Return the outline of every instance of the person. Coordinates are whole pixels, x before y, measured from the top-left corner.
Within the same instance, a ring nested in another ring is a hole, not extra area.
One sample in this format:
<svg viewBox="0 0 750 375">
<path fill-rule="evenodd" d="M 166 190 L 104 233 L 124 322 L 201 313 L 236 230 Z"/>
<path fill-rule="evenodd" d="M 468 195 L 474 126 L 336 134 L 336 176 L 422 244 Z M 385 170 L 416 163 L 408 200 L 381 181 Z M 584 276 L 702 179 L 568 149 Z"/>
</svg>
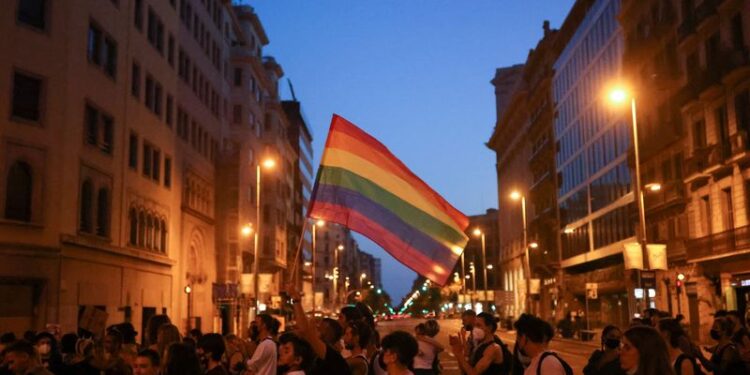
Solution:
<svg viewBox="0 0 750 375">
<path fill-rule="evenodd" d="M 227 366 L 230 374 L 236 375 L 244 371 L 246 361 L 250 358 L 249 351 L 248 352 L 250 343 L 233 334 L 229 334 L 225 336 L 226 348 L 226 356 Z"/>
<path fill-rule="evenodd" d="M 34 344 L 40 359 L 41 364 L 51 372 L 56 374 L 61 372 L 63 366 L 62 359 L 57 340 L 51 333 L 45 332 L 41 332 L 35 336 Z"/>
<path fill-rule="evenodd" d="M 4 351 L 5 348 L 13 343 L 17 341 L 16 335 L 12 332 L 7 332 L 0 335 L 0 352 Z"/>
<path fill-rule="evenodd" d="M 563 338 L 567 338 L 568 339 L 573 338 L 574 333 L 572 313 L 571 312 L 567 312 L 564 319 L 562 319 L 558 322 L 557 327 L 561 334 Z"/>
<path fill-rule="evenodd" d="M 474 350 L 476 343 L 473 334 L 474 326 L 476 318 L 476 312 L 470 309 L 468 309 L 461 313 L 462 325 L 462 329 L 460 332 L 460 336 L 466 344 L 466 350 L 463 352 L 468 362 Z"/>
<path fill-rule="evenodd" d="M 583 375 L 605 375 L 609 374 L 616 375 L 625 375 L 625 372 L 620 368 L 619 354 L 622 332 L 615 326 L 609 325 L 603 328 L 601 336 L 601 348 L 594 351 L 590 357 L 587 364 L 583 370 Z"/>
<path fill-rule="evenodd" d="M 206 375 L 227 375 L 227 371 L 223 366 L 221 362 L 226 349 L 224 339 L 219 333 L 209 333 L 201 336 L 197 343 L 196 350 L 199 358 L 202 363 L 203 367 L 206 371 Z"/>
<path fill-rule="evenodd" d="M 52 373 L 43 366 L 38 359 L 35 348 L 29 342 L 22 340 L 14 343 L 5 348 L 5 355 L 9 370 L 10 370 L 16 375 L 52 375 Z"/>
<path fill-rule="evenodd" d="M 438 354 L 444 350 L 444 346 L 434 338 L 439 332 L 440 328 L 438 323 L 435 319 L 430 319 L 424 323 L 420 323 L 415 329 L 416 338 L 418 343 L 419 351 L 414 361 L 414 371 L 415 375 L 433 375 L 436 373 L 435 369 L 439 367 Z"/>
<path fill-rule="evenodd" d="M 286 286 L 287 294 L 290 296 L 293 307 L 294 315 L 298 328 L 299 336 L 310 344 L 317 358 L 310 372 L 312 374 L 328 375 L 335 374 L 350 374 L 349 366 L 341 355 L 334 347 L 335 343 L 338 343 L 343 335 L 343 330 L 339 323 L 335 320 L 328 318 L 324 318 L 320 323 L 319 328 L 309 322 L 301 304 L 301 296 L 299 291 L 291 283 Z"/>
<path fill-rule="evenodd" d="M 382 338 L 381 343 L 382 350 L 381 359 L 388 375 L 414 375 L 409 369 L 412 368 L 414 359 L 418 352 L 418 344 L 415 338 L 407 332 L 401 331 L 395 331 Z"/>
<path fill-rule="evenodd" d="M 190 329 L 187 335 L 187 337 L 189 337 L 193 339 L 196 343 L 200 340 L 203 335 L 202 331 L 201 330 L 197 328 L 192 328 L 194 329 Z"/>
<path fill-rule="evenodd" d="M 78 336 L 74 333 L 67 333 L 62 336 L 60 342 L 60 350 L 62 357 L 62 364 L 65 369 L 60 373 L 66 374 L 70 372 L 66 369 L 70 369 L 74 364 L 77 358 L 76 353 L 76 344 L 78 340 Z"/>
<path fill-rule="evenodd" d="M 167 357 L 161 360 L 165 363 L 162 367 L 161 375 L 201 375 L 202 373 L 199 360 L 194 349 L 188 345 L 178 342 L 177 342 L 170 345 L 167 349 Z"/>
<path fill-rule="evenodd" d="M 742 363 L 742 367 L 746 374 L 750 373 L 750 332 L 746 327 L 737 332 L 733 335 L 732 340 L 738 351 L 739 356 Z"/>
<path fill-rule="evenodd" d="M 465 346 L 464 341 L 454 336 L 450 338 L 451 347 L 452 351 L 455 356 L 462 371 L 468 375 L 481 374 L 500 374 L 502 371 L 501 365 L 504 361 L 502 349 L 499 344 L 495 342 L 494 335 L 497 328 L 498 319 L 488 313 L 484 312 L 477 315 L 474 321 L 473 334 L 477 346 L 467 362 L 465 355 Z"/>
<path fill-rule="evenodd" d="M 621 368 L 629 374 L 644 375 L 674 375 L 667 349 L 666 344 L 658 331 L 649 326 L 644 325 L 629 328 L 623 335 L 622 346 L 620 353 Z"/>
<path fill-rule="evenodd" d="M 741 374 L 741 363 L 739 358 L 739 354 L 734 344 L 731 342 L 732 332 L 734 332 L 734 323 L 728 318 L 728 314 L 723 310 L 717 318 L 718 311 L 714 316 L 715 317 L 710 334 L 712 339 L 717 341 L 717 345 L 711 348 L 712 355 L 710 359 L 706 359 L 701 350 L 696 350 L 695 354 L 702 365 L 709 371 L 713 372 L 714 375 L 722 375 Z"/>
<path fill-rule="evenodd" d="M 94 358 L 90 361 L 94 367 L 104 372 L 108 375 L 128 375 L 132 374 L 132 369 L 121 355 L 122 341 L 122 335 L 117 330 L 111 330 L 106 332 L 104 337 L 101 343 L 101 347 L 96 347 L 94 353 Z"/>
<path fill-rule="evenodd" d="M 155 348 L 162 358 L 165 358 L 169 347 L 175 343 L 181 343 L 182 339 L 178 328 L 174 325 L 170 323 L 166 323 L 159 327 L 157 331 L 157 335 L 156 348 Z"/>
<path fill-rule="evenodd" d="M 541 374 L 550 375 L 561 375 L 572 374 L 572 368 L 556 353 L 548 350 L 549 342 L 554 337 L 554 331 L 551 325 L 547 322 L 535 316 L 526 315 L 523 320 L 518 321 L 513 325 L 516 328 L 517 338 L 516 342 L 518 346 L 519 353 L 531 359 L 529 365 L 524 371 L 524 375 L 537 375 Z"/>
<path fill-rule="evenodd" d="M 277 370 L 277 346 L 273 339 L 274 318 L 270 314 L 263 313 L 256 316 L 256 320 L 259 332 L 259 337 L 262 338 L 251 358 L 247 361 L 245 375 L 275 375 Z"/>
<path fill-rule="evenodd" d="M 371 331 L 369 325 L 361 320 L 349 322 L 344 331 L 343 339 L 345 348 L 352 354 L 346 360 L 350 370 L 353 375 L 367 375 L 369 371 L 368 360 L 365 351 L 370 341 Z"/>
<path fill-rule="evenodd" d="M 133 367 L 133 371 L 134 375 L 159 375 L 160 359 L 159 354 L 155 351 L 151 349 L 144 349 L 137 354 Z"/>
<path fill-rule="evenodd" d="M 278 364 L 283 370 L 278 372 L 281 374 L 292 375 L 303 375 L 307 374 L 314 360 L 315 355 L 312 348 L 309 343 L 293 333 L 285 333 L 279 337 L 279 355 Z"/>
<path fill-rule="evenodd" d="M 161 326 L 165 324 L 170 324 L 171 322 L 170 318 L 165 314 L 158 314 L 150 317 L 147 323 L 146 331 L 146 335 L 144 337 L 144 346 L 158 351 L 157 340 L 158 342 L 158 331 Z M 159 352 L 160 356 L 165 353 Z"/>
<path fill-rule="evenodd" d="M 658 322 L 658 330 L 666 342 L 670 361 L 674 370 L 676 375 L 693 375 L 699 373 L 697 365 L 693 358 L 681 350 L 684 339 L 687 335 L 677 319 L 666 318 L 662 319 Z"/>
<path fill-rule="evenodd" d="M 734 328 L 732 334 L 732 335 L 738 332 L 743 328 L 745 328 L 745 318 L 743 314 L 736 310 L 731 310 L 727 312 L 726 317 L 734 324 Z"/>
<path fill-rule="evenodd" d="M 136 342 L 137 332 L 132 324 L 128 322 L 124 322 L 109 327 L 108 330 L 116 330 L 122 335 L 122 345 L 120 351 L 120 355 L 129 366 L 133 366 L 135 360 L 137 356 L 139 348 Z"/>
</svg>

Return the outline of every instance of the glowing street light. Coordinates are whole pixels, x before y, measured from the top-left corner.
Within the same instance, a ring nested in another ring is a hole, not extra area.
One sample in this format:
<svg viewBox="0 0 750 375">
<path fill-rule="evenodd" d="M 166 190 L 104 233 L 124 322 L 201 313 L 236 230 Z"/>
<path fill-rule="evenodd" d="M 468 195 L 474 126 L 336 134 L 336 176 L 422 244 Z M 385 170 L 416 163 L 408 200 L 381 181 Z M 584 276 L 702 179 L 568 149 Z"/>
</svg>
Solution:
<svg viewBox="0 0 750 375">
<path fill-rule="evenodd" d="M 660 183 L 648 183 L 650 184 L 646 184 L 645 188 L 652 192 L 657 192 L 661 190 L 662 186 Z"/>
<path fill-rule="evenodd" d="M 249 224 L 245 224 L 241 229 L 241 232 L 242 236 L 247 237 L 248 237 L 252 234 L 253 230 L 253 227 L 251 223 L 247 223 Z"/>
</svg>

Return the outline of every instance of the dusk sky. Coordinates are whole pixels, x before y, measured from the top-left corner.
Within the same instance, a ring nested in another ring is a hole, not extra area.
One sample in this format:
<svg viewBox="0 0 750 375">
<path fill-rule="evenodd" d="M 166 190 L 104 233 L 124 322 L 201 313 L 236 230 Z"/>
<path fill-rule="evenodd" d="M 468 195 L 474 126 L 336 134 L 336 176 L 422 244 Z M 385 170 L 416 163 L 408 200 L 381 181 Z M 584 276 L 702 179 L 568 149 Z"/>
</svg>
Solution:
<svg viewBox="0 0 750 375">
<path fill-rule="evenodd" d="M 332 114 L 338 113 L 381 141 L 415 173 L 466 215 L 475 215 L 498 205 L 494 153 L 483 145 L 491 135 L 495 121 L 494 90 L 490 83 L 496 68 L 523 62 L 542 35 L 542 22 L 549 19 L 553 28 L 559 28 L 574 0 L 481 0 L 477 1 L 411 0 L 366 1 L 300 0 L 244 1 L 256 8 L 270 41 L 263 54 L 275 57 L 292 83 L 314 137 L 315 164 L 317 168 Z M 375 244 L 361 236 L 357 236 L 361 248 L 382 259 L 383 283 L 396 304 L 411 287 L 415 274 L 399 263 Z M 284 80 L 281 97 L 288 100 L 291 96 Z"/>
</svg>

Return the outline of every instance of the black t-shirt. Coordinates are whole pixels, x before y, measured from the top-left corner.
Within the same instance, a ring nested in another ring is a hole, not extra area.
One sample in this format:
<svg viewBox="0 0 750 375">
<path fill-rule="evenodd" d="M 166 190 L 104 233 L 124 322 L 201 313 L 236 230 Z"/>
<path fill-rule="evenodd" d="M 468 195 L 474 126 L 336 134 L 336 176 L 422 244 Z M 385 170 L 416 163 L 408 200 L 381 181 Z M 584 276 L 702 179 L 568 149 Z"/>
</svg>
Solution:
<svg viewBox="0 0 750 375">
<path fill-rule="evenodd" d="M 313 375 L 351 374 L 348 364 L 341 355 L 334 348 L 329 345 L 326 345 L 326 351 L 325 358 L 317 358 L 313 366 L 311 373 Z"/>
</svg>

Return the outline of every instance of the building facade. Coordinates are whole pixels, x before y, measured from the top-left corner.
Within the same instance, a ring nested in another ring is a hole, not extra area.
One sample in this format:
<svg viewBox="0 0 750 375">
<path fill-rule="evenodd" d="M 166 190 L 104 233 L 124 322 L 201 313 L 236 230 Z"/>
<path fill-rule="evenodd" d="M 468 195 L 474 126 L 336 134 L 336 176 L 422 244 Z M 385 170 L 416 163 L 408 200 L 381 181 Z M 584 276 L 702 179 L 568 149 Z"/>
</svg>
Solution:
<svg viewBox="0 0 750 375">
<path fill-rule="evenodd" d="M 269 42 L 251 7 L 233 7 L 228 2 L 212 0 L 147 1 L 141 0 L 59 2 L 18 0 L 0 18 L 0 28 L 7 37 L 0 42 L 2 75 L 0 101 L 4 102 L 0 127 L 0 251 L 5 261 L 0 268 L 0 294 L 28 302 L 0 314 L 0 331 L 42 329 L 47 323 L 60 324 L 63 332 L 75 331 L 82 308 L 93 305 L 109 314 L 108 323 L 131 321 L 141 333 L 150 316 L 166 312 L 181 329 L 197 327 L 206 331 L 241 332 L 242 304 L 249 298 L 246 275 L 251 269 L 253 242 L 243 238 L 239 231 L 246 223 L 257 225 L 255 164 L 266 152 L 275 158 L 279 167 L 263 180 L 261 252 L 261 298 L 272 307 L 286 262 L 290 223 L 296 223 L 303 213 L 295 211 L 290 198 L 297 155 L 286 135 L 289 122 L 281 106 L 277 86 L 283 71 L 272 58 L 262 58 L 262 46 Z"/>
</svg>

